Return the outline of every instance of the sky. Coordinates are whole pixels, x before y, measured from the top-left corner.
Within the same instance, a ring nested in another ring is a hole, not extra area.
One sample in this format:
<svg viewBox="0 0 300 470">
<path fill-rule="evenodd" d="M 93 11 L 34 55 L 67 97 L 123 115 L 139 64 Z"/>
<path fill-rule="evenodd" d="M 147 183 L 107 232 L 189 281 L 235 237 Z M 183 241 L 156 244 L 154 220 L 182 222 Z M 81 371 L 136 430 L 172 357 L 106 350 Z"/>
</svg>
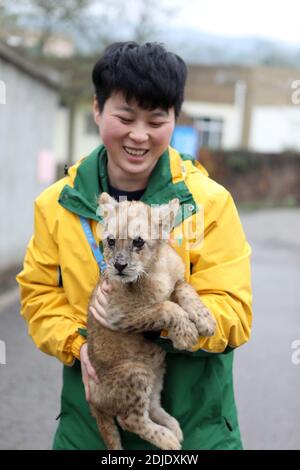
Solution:
<svg viewBox="0 0 300 470">
<path fill-rule="evenodd" d="M 187 0 L 184 7 L 178 16 L 174 17 L 170 22 L 175 25 L 196 28 L 206 32 L 233 37 L 240 36 L 253 36 L 287 42 L 300 45 L 300 0 Z"/>
<path fill-rule="evenodd" d="M 205 33 L 212 33 L 217 35 L 230 37 L 251 36 L 284 42 L 300 46 L 300 0 L 160 0 L 159 3 L 171 6 L 174 8 L 176 4 L 184 6 L 178 9 L 178 15 L 175 14 L 168 17 L 168 24 L 176 26 L 196 28 Z M 129 8 L 130 15 L 134 18 L 140 0 L 127 0 L 126 3 Z M 96 0 L 92 10 L 96 12 L 105 10 L 106 3 L 100 0 Z M 165 25 L 166 19 L 163 15 L 162 20 Z M 18 2 L 15 2 L 15 8 L 18 8 Z M 123 21 L 123 27 L 127 22 Z"/>
</svg>

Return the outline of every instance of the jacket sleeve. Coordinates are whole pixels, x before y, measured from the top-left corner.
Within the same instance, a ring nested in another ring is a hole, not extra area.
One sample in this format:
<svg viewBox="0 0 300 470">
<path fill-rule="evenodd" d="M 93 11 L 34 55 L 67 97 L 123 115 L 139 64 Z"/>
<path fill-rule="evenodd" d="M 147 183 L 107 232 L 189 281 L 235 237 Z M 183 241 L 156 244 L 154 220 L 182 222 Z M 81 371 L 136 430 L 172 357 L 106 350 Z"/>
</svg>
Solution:
<svg viewBox="0 0 300 470">
<path fill-rule="evenodd" d="M 246 240 L 236 207 L 229 192 L 223 188 L 218 192 L 205 213 L 203 245 L 191 250 L 191 274 L 190 283 L 196 290 L 204 303 L 215 317 L 218 327 L 214 336 L 207 338 L 201 336 L 196 349 L 201 349 L 213 353 L 223 352 L 228 348 L 237 348 L 249 340 L 252 320 L 252 297 L 250 263 L 251 248 Z"/>
<path fill-rule="evenodd" d="M 217 328 L 215 334 L 211 337 L 200 337 L 193 353 L 185 352 L 183 354 L 189 354 L 206 356 L 215 353 L 227 353 L 233 348 L 240 346 L 249 340 L 252 320 L 252 300 L 250 262 L 251 249 L 246 239 L 235 205 L 231 196 L 225 188 L 219 185 L 219 190 L 209 202 L 205 208 L 204 227 L 204 237 L 202 242 L 190 248 L 191 273 L 190 282 L 200 296 L 203 302 L 210 310 L 217 322 Z M 160 338 L 159 343 L 168 353 L 182 352 L 174 350 L 169 340 Z"/>
<path fill-rule="evenodd" d="M 56 357 L 66 365 L 73 365 L 75 358 L 79 358 L 80 347 L 86 340 L 78 333 L 78 328 L 85 327 L 76 314 L 76 310 L 70 305 L 64 291 L 60 278 L 58 247 L 49 231 L 46 218 L 36 202 L 35 209 L 35 230 L 26 252 L 23 271 L 16 277 L 20 287 L 21 307 L 21 314 L 28 323 L 28 331 L 36 345 L 42 351 Z"/>
</svg>

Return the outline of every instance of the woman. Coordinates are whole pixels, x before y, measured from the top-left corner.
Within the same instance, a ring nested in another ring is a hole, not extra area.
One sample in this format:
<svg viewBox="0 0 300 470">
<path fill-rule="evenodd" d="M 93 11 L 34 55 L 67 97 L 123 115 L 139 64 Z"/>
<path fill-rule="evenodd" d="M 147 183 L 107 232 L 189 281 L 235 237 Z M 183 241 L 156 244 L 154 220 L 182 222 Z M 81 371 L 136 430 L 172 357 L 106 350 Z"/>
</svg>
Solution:
<svg viewBox="0 0 300 470">
<path fill-rule="evenodd" d="M 187 155 L 181 155 L 169 145 L 183 100 L 187 69 L 182 59 L 155 43 L 137 44 L 133 42 L 111 44 L 94 67 L 92 76 L 95 89 L 93 113 L 103 144 L 86 157 L 70 168 L 67 176 L 50 187 L 37 198 L 35 208 L 35 232 L 27 250 L 23 270 L 17 278 L 21 288 L 22 314 L 28 323 L 30 335 L 41 350 L 58 358 L 64 365 L 64 379 L 62 392 L 60 422 L 54 439 L 54 449 L 104 449 L 94 418 L 90 416 L 87 402 L 89 398 L 88 377 L 98 380 L 88 358 L 85 330 L 88 300 L 99 276 L 98 265 L 83 228 L 81 217 L 88 219 L 95 241 L 100 242 L 97 232 L 98 217 L 96 202 L 100 193 L 105 191 L 116 198 L 124 196 L 131 200 L 141 200 L 149 204 L 163 204 L 176 197 L 191 209 L 182 218 L 194 223 L 202 207 L 204 211 L 204 240 L 199 237 L 191 243 L 184 234 L 175 247 L 186 265 L 186 279 L 196 290 L 217 321 L 217 332 L 209 338 L 200 337 L 194 353 L 176 351 L 167 338 L 151 336 L 167 353 L 167 370 L 163 393 L 162 406 L 179 421 L 184 434 L 183 449 L 242 449 L 234 397 L 232 374 L 233 350 L 249 339 L 251 322 L 250 248 L 247 242 L 232 198 L 226 189 L 209 178 L 204 168 Z M 124 449 L 154 449 L 150 444 L 127 432 L 121 432 Z M 105 305 L 109 287 L 99 293 L 98 319 L 105 323 Z M 180 224 L 173 230 L 181 232 Z"/>
</svg>

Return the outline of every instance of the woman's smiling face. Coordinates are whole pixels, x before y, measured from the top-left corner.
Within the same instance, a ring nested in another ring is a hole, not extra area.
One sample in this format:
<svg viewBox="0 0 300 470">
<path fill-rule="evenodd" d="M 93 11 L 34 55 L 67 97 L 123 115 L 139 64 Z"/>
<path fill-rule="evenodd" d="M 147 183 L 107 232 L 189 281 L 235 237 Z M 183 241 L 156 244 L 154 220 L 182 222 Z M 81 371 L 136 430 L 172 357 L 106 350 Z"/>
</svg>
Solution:
<svg viewBox="0 0 300 470">
<path fill-rule="evenodd" d="M 175 125 L 175 120 L 174 107 L 166 111 L 160 107 L 153 110 L 146 110 L 140 107 L 134 99 L 128 103 L 121 92 L 114 92 L 106 101 L 101 113 L 100 113 L 96 97 L 94 101 L 94 118 L 99 130 L 101 138 L 107 150 L 108 156 L 108 169 L 115 169 L 118 175 L 123 175 L 126 181 L 131 175 L 135 180 L 139 175 L 142 181 L 149 177 L 159 158 L 167 148 L 170 142 Z"/>
</svg>

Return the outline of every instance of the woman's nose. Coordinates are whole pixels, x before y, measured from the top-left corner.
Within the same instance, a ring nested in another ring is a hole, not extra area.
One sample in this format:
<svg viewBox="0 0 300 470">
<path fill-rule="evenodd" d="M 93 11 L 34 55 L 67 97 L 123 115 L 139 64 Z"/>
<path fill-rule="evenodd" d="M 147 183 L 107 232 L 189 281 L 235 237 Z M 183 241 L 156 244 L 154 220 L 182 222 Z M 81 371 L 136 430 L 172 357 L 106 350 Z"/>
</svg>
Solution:
<svg viewBox="0 0 300 470">
<path fill-rule="evenodd" d="M 149 138 L 149 136 L 146 129 L 142 127 L 138 127 L 140 128 L 135 128 L 130 130 L 129 136 L 132 140 L 138 143 L 142 143 L 147 141 Z"/>
</svg>

